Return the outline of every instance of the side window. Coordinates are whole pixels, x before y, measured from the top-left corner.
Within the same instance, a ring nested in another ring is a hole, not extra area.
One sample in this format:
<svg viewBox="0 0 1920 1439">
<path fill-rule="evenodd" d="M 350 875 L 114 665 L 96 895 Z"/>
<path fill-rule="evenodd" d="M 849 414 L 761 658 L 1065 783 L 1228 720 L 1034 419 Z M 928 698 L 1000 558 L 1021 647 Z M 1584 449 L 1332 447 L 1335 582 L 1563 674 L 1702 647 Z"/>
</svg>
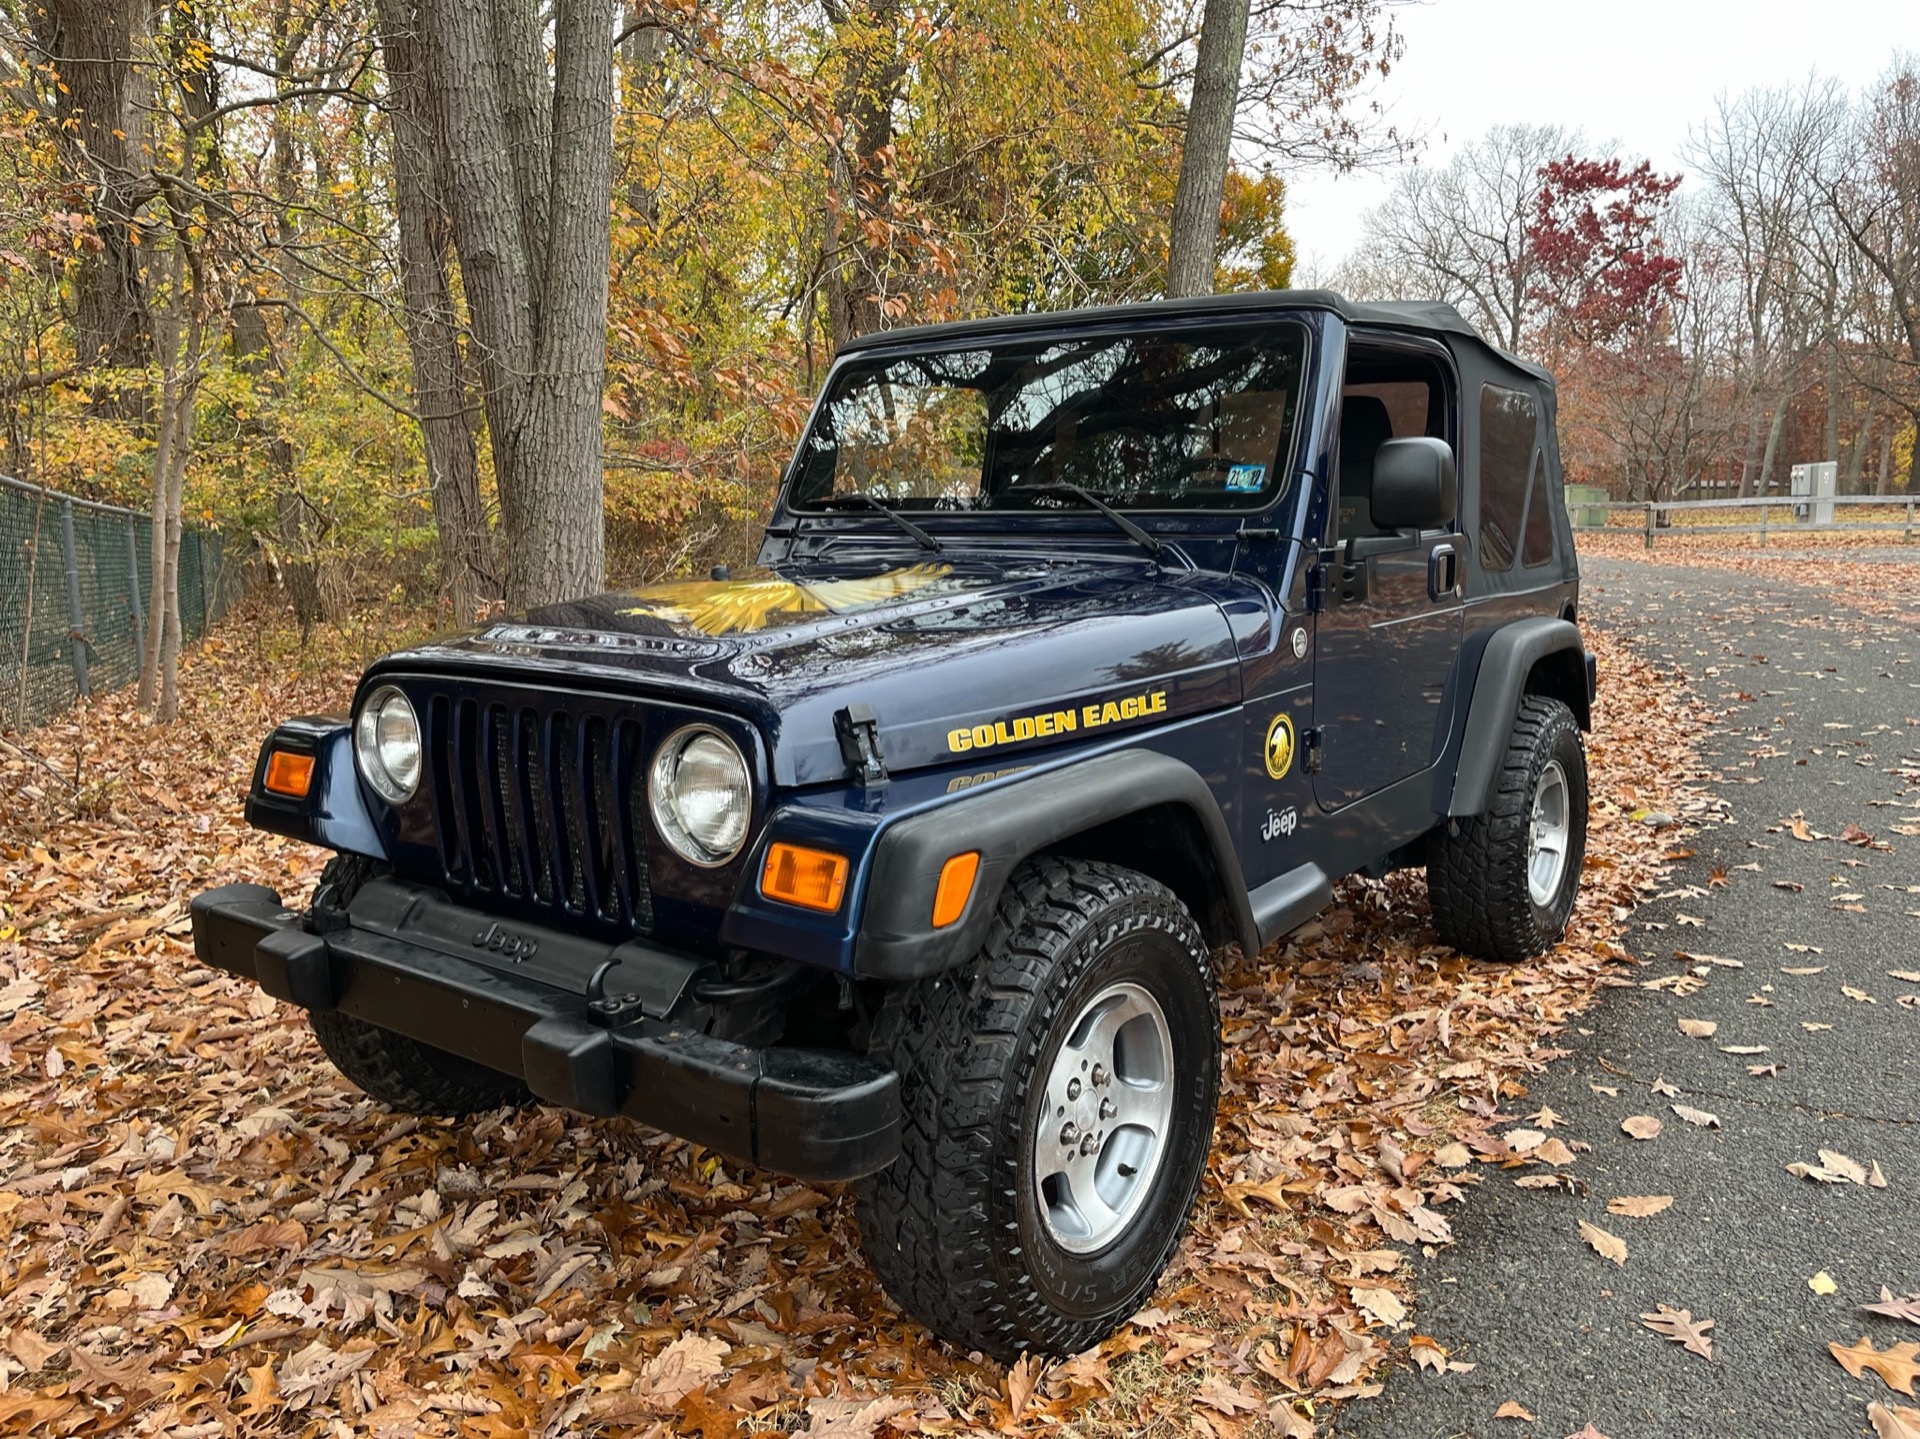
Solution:
<svg viewBox="0 0 1920 1439">
<path fill-rule="evenodd" d="M 1372 474 L 1377 450 L 1386 440 L 1425 435 L 1452 441 L 1455 425 L 1454 391 L 1448 373 L 1437 357 L 1398 346 L 1357 344 L 1350 350 L 1343 389 L 1339 436 L 1338 501 L 1333 518 L 1334 542 L 1381 533 L 1371 519 Z"/>
<path fill-rule="evenodd" d="M 1536 451 L 1529 493 L 1522 558 L 1522 566 L 1531 567 L 1543 564 L 1552 558 L 1554 546 L 1544 454 Z"/>
<path fill-rule="evenodd" d="M 1487 383 L 1482 387 L 1480 414 L 1479 519 L 1479 566 L 1485 573 L 1509 570 L 1519 549 L 1529 481 L 1535 457 L 1539 410 L 1532 394 Z"/>
</svg>

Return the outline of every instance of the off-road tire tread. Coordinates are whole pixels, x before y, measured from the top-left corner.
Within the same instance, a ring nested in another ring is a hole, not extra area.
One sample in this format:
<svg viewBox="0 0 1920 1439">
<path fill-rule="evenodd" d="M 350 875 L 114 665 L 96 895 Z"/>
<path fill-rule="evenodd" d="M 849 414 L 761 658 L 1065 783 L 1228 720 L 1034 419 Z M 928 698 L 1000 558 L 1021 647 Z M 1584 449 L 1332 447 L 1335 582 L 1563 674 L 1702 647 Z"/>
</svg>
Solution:
<svg viewBox="0 0 1920 1439">
<path fill-rule="evenodd" d="M 1021 866 L 1008 880 L 980 954 L 966 966 L 895 989 L 876 1024 L 873 1049 L 901 1074 L 903 1123 L 900 1155 L 891 1166 L 857 1188 L 857 1214 L 868 1260 L 894 1302 L 942 1337 L 1008 1362 L 1025 1351 L 1076 1354 L 1096 1343 L 1147 1300 L 1185 1225 L 1176 1225 L 1146 1282 L 1100 1317 L 1080 1318 L 1055 1311 L 1022 1275 L 1011 1282 L 993 1261 L 1018 1247 L 1018 1233 L 990 1232 L 988 1201 L 995 1185 L 1009 1193 L 1017 1177 L 1017 1159 L 992 1173 L 995 1118 L 1009 1089 L 1023 1085 L 1038 1063 L 1047 1036 L 1038 1030 L 1022 1039 L 1023 1020 L 1035 1005 L 1061 1002 L 1078 969 L 1057 961 L 1115 902 L 1142 901 L 1095 936 L 1093 954 L 1140 926 L 1159 925 L 1192 954 L 1213 1009 L 1214 984 L 1208 948 L 1199 927 L 1173 893 L 1147 876 L 1114 864 L 1046 855 Z M 1205 1165 L 1196 1165 L 1180 1214 L 1190 1211 Z M 1018 1133 L 1001 1146 L 1002 1154 L 1018 1156 Z M 1217 1083 L 1217 1047 L 1210 1067 Z M 1002 1122 L 1018 1129 L 1017 1113 Z"/>
<path fill-rule="evenodd" d="M 361 1090 L 390 1107 L 409 1113 L 454 1117 L 529 1102 L 532 1096 L 521 1081 L 338 1011 L 315 1011 L 308 1014 L 309 1025 L 332 1064 Z M 318 884 L 334 886 L 333 902 L 344 905 L 365 881 L 384 871 L 372 861 L 353 855 L 338 855 L 325 866 Z"/>
<path fill-rule="evenodd" d="M 1429 849 L 1427 870 L 1433 923 L 1441 942 L 1464 953 L 1491 961 L 1517 963 L 1539 955 L 1559 939 L 1559 932 L 1543 933 L 1525 876 L 1534 776 L 1555 754 L 1564 735 L 1572 734 L 1576 753 L 1580 750 L 1578 723 L 1564 702 L 1532 694 L 1522 699 L 1487 809 L 1479 815 L 1460 818 L 1458 835 L 1436 834 Z M 1568 856 L 1576 885 L 1584 848 L 1585 823 L 1582 809 L 1574 824 L 1581 841 Z M 1582 773 L 1567 776 L 1582 801 L 1587 789 L 1582 756 Z"/>
</svg>

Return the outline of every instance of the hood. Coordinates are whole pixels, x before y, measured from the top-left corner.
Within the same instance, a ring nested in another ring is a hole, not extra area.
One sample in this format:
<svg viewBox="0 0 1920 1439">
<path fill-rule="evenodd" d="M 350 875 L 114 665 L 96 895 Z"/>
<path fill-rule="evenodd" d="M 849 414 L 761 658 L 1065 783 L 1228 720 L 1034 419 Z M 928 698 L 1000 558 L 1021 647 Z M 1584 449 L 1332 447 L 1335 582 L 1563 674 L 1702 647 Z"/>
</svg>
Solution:
<svg viewBox="0 0 1920 1439">
<path fill-rule="evenodd" d="M 994 768 L 1004 756 L 1053 744 L 1088 740 L 1239 701 L 1237 649 L 1221 601 L 1248 588 L 1247 582 L 1212 573 L 1164 571 L 1145 561 L 1109 558 L 1009 562 L 947 557 L 909 566 L 881 563 L 792 568 L 743 579 L 666 584 L 545 607 L 518 619 L 388 657 L 378 671 L 466 669 L 498 679 L 655 695 L 742 712 L 760 727 L 768 742 L 776 783 L 790 785 L 844 781 L 850 772 L 835 732 L 834 713 L 861 702 L 872 708 L 890 772 L 956 762 Z"/>
</svg>

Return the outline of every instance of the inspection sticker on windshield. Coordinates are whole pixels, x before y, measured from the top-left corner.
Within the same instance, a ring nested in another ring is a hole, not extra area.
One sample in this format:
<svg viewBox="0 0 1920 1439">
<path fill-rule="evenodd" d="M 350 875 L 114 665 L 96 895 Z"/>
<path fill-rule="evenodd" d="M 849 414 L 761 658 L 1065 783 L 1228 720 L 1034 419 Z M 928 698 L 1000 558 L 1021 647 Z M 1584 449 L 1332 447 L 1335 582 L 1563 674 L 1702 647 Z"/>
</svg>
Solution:
<svg viewBox="0 0 1920 1439">
<path fill-rule="evenodd" d="M 1227 472 L 1225 487 L 1230 492 L 1257 492 L 1263 488 L 1266 465 L 1257 463 L 1231 465 Z"/>
</svg>

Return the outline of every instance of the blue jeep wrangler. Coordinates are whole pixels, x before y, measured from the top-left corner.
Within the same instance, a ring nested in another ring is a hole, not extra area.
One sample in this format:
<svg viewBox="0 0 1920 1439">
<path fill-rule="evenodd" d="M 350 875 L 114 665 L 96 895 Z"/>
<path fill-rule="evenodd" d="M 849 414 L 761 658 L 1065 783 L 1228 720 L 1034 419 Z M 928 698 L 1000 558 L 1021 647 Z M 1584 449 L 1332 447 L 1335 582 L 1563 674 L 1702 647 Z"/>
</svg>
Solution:
<svg viewBox="0 0 1920 1439">
<path fill-rule="evenodd" d="M 1215 1120 L 1221 1040 L 1211 954 L 1227 945 L 1253 956 L 1322 909 L 1339 877 L 1424 864 L 1441 940 L 1487 961 L 1518 961 L 1556 942 L 1575 903 L 1587 830 L 1586 729 L 1596 676 L 1575 624 L 1579 574 L 1562 492 L 1551 377 L 1488 346 L 1451 308 L 1294 291 L 1039 315 L 872 334 L 838 356 L 784 482 L 758 557 L 764 573 L 588 597 L 380 659 L 361 680 L 350 717 L 290 719 L 265 742 L 246 807 L 252 825 L 337 850 L 304 913 L 262 886 L 226 885 L 193 902 L 199 957 L 310 1011 L 313 1032 L 342 1073 L 387 1105 L 446 1115 L 537 1099 L 594 1116 L 626 1115 L 730 1156 L 809 1180 L 854 1180 L 866 1254 L 895 1301 L 944 1338 L 998 1356 L 1086 1349 L 1138 1310 L 1170 1258 L 1201 1180 Z"/>
</svg>

